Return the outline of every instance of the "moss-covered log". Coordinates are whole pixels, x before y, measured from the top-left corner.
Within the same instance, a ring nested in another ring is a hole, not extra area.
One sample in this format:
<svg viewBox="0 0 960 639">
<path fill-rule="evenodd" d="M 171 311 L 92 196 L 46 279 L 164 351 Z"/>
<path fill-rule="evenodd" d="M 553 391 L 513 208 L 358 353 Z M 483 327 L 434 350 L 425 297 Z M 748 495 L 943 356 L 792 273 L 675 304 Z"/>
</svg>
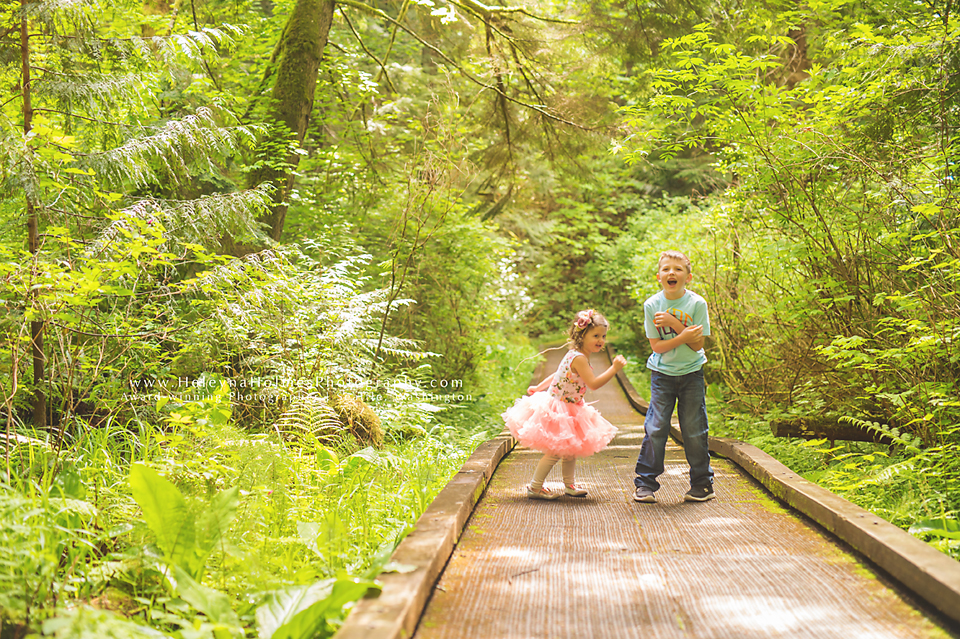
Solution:
<svg viewBox="0 0 960 639">
<path fill-rule="evenodd" d="M 841 424 L 835 420 L 812 417 L 793 417 L 771 421 L 771 433 L 777 437 L 796 437 L 806 439 L 827 439 L 833 441 L 863 441 L 887 444 L 893 444 L 892 438 L 880 432 L 849 424 Z"/>
</svg>

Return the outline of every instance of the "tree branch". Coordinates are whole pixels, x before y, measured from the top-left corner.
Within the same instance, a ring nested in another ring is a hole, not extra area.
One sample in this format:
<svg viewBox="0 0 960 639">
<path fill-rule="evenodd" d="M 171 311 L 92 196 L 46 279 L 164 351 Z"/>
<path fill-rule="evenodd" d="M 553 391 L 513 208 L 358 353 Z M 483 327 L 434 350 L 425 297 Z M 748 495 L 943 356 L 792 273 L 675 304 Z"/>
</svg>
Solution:
<svg viewBox="0 0 960 639">
<path fill-rule="evenodd" d="M 56 113 L 68 117 L 76 118 L 95 123 L 115 126 L 120 127 L 135 127 L 135 125 L 125 124 L 82 116 L 74 113 L 70 113 L 54 109 L 44 108 L 34 108 L 34 112 L 43 112 Z"/>
<path fill-rule="evenodd" d="M 0 108 L 1 108 L 14 101 L 21 98 L 23 94 L 22 93 L 21 91 L 17 91 L 10 99 L 2 103 L 0 103 Z"/>
<path fill-rule="evenodd" d="M 222 91 L 222 89 L 207 61 L 202 49 L 199 52 L 199 56 L 210 78 L 213 82 L 218 91 Z M 195 5 L 195 0 L 190 0 L 193 21 L 196 31 L 201 31 L 198 21 Z M 171 23 L 171 31 L 173 25 Z M 177 19 L 175 15 L 174 20 Z"/>
<path fill-rule="evenodd" d="M 384 64 L 367 48 L 362 38 L 352 24 L 342 7 L 338 7 L 339 10 L 350 30 L 365 53 L 374 61 L 378 64 L 381 70 L 381 75 L 386 81 L 388 87 L 394 94 L 400 94 L 390 79 Z"/>
<path fill-rule="evenodd" d="M 428 48 L 461 73 L 465 78 L 486 89 L 493 91 L 505 99 L 518 105 L 536 112 L 549 119 L 586 131 L 593 131 L 597 127 L 588 127 L 565 119 L 547 111 L 545 106 L 528 103 L 503 93 L 495 86 L 487 84 L 455 62 L 441 50 L 426 41 L 413 31 L 400 23 L 382 11 L 354 0 L 337 0 L 337 5 L 344 5 L 353 7 L 359 10 L 367 12 L 396 25 L 424 46 Z"/>
<path fill-rule="evenodd" d="M 480 17 L 488 17 L 491 15 L 518 13 L 539 21 L 551 23 L 570 24 L 577 24 L 577 21 L 567 20 L 556 18 L 546 18 L 529 12 L 526 8 L 522 7 L 488 6 L 474 0 L 462 0 L 462 4 L 456 0 L 451 0 L 452 3 Z"/>
<path fill-rule="evenodd" d="M 392 52 L 398 30 L 398 26 L 395 24 L 392 30 L 391 35 L 383 60 L 384 65 Z M 399 14 L 397 20 L 401 21 L 405 18 L 409 5 L 410 0 L 404 0 Z M 379 75 L 376 81 L 379 82 Z M 343 14 L 342 8 L 340 13 Z"/>
<path fill-rule="evenodd" d="M 462 5 L 453 0 L 451 0 L 451 3 L 459 7 L 469 14 L 483 22 L 487 28 L 492 30 L 505 39 L 512 43 L 515 39 L 513 37 L 499 29 L 492 19 L 490 14 L 483 13 L 479 13 L 467 6 Z"/>
</svg>

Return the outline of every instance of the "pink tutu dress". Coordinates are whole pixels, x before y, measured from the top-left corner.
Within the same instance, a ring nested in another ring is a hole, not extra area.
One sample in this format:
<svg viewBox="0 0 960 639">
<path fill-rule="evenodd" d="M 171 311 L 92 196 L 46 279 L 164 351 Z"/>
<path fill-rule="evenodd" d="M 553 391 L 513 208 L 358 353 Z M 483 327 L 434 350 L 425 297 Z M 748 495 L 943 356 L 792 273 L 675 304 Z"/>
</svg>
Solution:
<svg viewBox="0 0 960 639">
<path fill-rule="evenodd" d="M 583 401 L 587 386 L 571 367 L 572 360 L 583 353 L 571 349 L 562 360 L 548 390 L 539 392 L 517 399 L 514 405 L 505 411 L 502 415 L 510 432 L 524 446 L 562 457 L 581 457 L 590 455 L 605 448 L 617 432 L 617 428 L 603 418 L 597 410 Z"/>
</svg>

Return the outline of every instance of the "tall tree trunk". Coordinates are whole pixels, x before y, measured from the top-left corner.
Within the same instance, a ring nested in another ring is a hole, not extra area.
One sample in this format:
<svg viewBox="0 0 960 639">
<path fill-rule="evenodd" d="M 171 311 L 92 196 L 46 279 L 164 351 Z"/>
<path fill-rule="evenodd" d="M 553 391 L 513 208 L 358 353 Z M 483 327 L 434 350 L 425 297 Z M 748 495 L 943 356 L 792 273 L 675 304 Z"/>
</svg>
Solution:
<svg viewBox="0 0 960 639">
<path fill-rule="evenodd" d="M 43 350 L 43 322 L 34 320 L 31 324 L 31 334 L 34 390 L 33 419 L 35 426 L 42 428 L 46 426 L 46 397 L 43 389 L 45 381 L 45 360 Z M 20 24 L 22 75 L 21 80 L 23 127 L 25 137 L 31 132 L 33 110 L 32 105 L 28 24 L 26 17 L 26 0 L 21 1 L 22 16 Z M 38 217 L 32 194 L 29 189 L 25 196 L 25 209 L 28 231 L 28 249 L 35 259 L 39 251 Z"/>
<path fill-rule="evenodd" d="M 273 56 L 269 72 L 276 76 L 270 98 L 269 114 L 274 120 L 294 134 L 293 139 L 300 145 L 304 139 L 313 105 L 320 62 L 326 45 L 335 7 L 335 0 L 298 0 L 289 18 Z M 282 165 L 278 162 L 265 163 L 250 175 L 249 182 L 251 186 L 270 181 L 277 189 L 270 212 L 261 220 L 267 224 L 270 236 L 278 241 L 282 234 L 288 206 L 286 200 L 292 186 L 300 155 L 290 152 Z"/>
</svg>

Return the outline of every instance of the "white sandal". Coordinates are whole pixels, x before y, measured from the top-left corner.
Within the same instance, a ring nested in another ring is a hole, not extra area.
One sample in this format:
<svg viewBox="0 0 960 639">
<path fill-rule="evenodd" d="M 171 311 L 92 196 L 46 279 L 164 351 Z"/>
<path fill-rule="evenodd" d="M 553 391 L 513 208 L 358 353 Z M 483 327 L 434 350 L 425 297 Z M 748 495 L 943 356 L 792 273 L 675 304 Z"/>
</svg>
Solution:
<svg viewBox="0 0 960 639">
<path fill-rule="evenodd" d="M 589 491 L 579 488 L 575 484 L 564 485 L 564 495 L 580 498 L 586 497 Z"/>
</svg>

